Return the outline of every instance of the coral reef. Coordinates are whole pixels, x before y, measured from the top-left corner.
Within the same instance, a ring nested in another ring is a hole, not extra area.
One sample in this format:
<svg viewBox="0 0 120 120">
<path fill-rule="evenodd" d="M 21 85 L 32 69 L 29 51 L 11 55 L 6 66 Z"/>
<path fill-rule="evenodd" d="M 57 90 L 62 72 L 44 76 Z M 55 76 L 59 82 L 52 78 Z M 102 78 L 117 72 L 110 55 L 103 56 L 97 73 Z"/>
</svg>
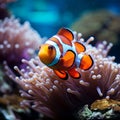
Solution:
<svg viewBox="0 0 120 120">
<path fill-rule="evenodd" d="M 107 108 L 103 110 L 98 109 L 100 110 L 91 110 L 88 105 L 86 105 L 76 113 L 76 119 L 79 120 L 116 120 L 120 119 L 120 111 L 116 111 L 112 108 Z"/>
<path fill-rule="evenodd" d="M 120 36 L 120 26 L 119 24 L 120 20 L 120 16 L 106 10 L 98 10 L 100 11 L 95 11 L 83 14 L 83 16 L 82 16 L 75 21 L 71 26 L 72 29 L 77 31 L 78 32 L 84 33 L 83 34 L 85 38 L 87 38 L 91 35 L 95 36 L 98 41 L 105 40 L 109 41 L 107 42 L 112 42 L 113 44 L 117 44 L 115 43 L 119 42 Z"/>
<path fill-rule="evenodd" d="M 35 52 L 35 50 L 37 50 L 42 39 L 41 38 L 35 30 L 31 28 L 29 22 L 25 22 L 23 25 L 19 23 L 19 20 L 13 17 L 9 17 L 11 18 L 6 18 L 2 21 L 0 21 L 0 56 L 1 54 L 0 60 L 1 64 L 4 60 L 5 62 L 6 60 L 8 65 L 13 67 L 15 65 L 21 65 L 21 63 L 20 62 L 22 58 L 29 59 L 34 56 Z"/>
<path fill-rule="evenodd" d="M 37 119 L 42 120 L 38 114 L 34 111 L 33 111 L 26 107 L 21 107 L 19 103 L 22 99 L 23 100 L 20 96 L 16 95 L 5 95 L 2 97 L 0 97 L 0 119 L 3 120 L 25 120 L 27 119 L 31 120 L 35 120 Z"/>
<path fill-rule="evenodd" d="M 117 101 L 109 99 L 103 99 L 101 100 L 97 100 L 93 103 L 91 105 L 91 109 L 94 110 L 99 110 L 97 109 L 101 110 L 104 110 L 110 108 L 112 108 L 116 111 L 120 111 L 120 101 Z"/>
<path fill-rule="evenodd" d="M 28 60 L 23 59 L 22 62 L 28 66 L 24 69 L 20 69 L 16 66 L 15 65 L 15 69 L 20 75 L 20 77 L 16 77 L 12 72 L 11 74 L 9 67 L 6 67 L 6 69 L 9 73 L 9 77 L 10 77 L 17 83 L 21 86 L 22 90 L 20 91 L 21 95 L 22 96 L 26 98 L 27 99 L 23 101 L 22 100 L 21 105 L 26 106 L 28 106 L 41 113 L 42 113 L 47 116 L 54 119 L 59 119 L 72 118 L 75 111 L 84 105 L 93 103 L 95 100 L 105 98 L 107 99 L 120 100 L 120 65 L 114 62 L 115 57 L 109 56 L 107 55 L 112 46 L 112 44 L 108 44 L 106 43 L 108 42 L 104 41 L 103 42 L 98 44 L 97 47 L 93 47 L 90 43 L 93 39 L 93 37 L 89 38 L 85 43 L 83 38 L 77 39 L 79 38 L 79 34 L 75 33 L 75 39 L 84 43 L 87 49 L 85 54 L 90 54 L 93 58 L 94 62 L 94 66 L 89 70 L 88 71 L 78 70 L 81 74 L 81 78 L 79 79 L 74 79 L 69 76 L 68 80 L 64 81 L 60 79 L 54 74 L 53 70 L 45 66 L 40 62 L 38 58 L 34 58 L 28 61 Z"/>
<path fill-rule="evenodd" d="M 109 52 L 113 44 L 108 44 L 106 41 L 100 42 L 104 39 L 114 44 L 119 43 L 120 33 L 120 17 L 111 13 L 107 11 L 98 11 L 86 14 L 71 26 L 72 29 L 83 33 L 84 37 L 89 40 L 85 42 L 83 38 L 79 38 L 81 34 L 74 32 L 75 39 L 81 42 L 85 45 L 87 49 L 85 54 L 90 54 L 94 60 L 94 64 L 91 69 L 86 71 L 79 69 L 78 70 L 81 74 L 81 79 L 74 79 L 69 76 L 68 80 L 64 81 L 59 78 L 54 74 L 53 70 L 42 64 L 38 57 L 36 57 L 36 51 L 43 40 L 35 30 L 31 27 L 29 21 L 21 24 L 18 19 L 12 16 L 6 5 L 10 2 L 16 1 L 14 0 L 0 0 L 0 53 L 1 57 L 0 58 L 0 119 L 5 120 L 14 120 L 18 119 L 22 120 L 24 119 L 35 120 L 40 119 L 38 120 L 54 119 L 58 120 L 65 119 L 84 120 L 99 119 L 120 119 L 120 64 L 114 63 L 115 57 L 113 56 L 108 56 L 108 52 Z M 92 35 L 96 36 L 97 41 L 100 41 L 96 46 L 92 46 L 90 43 L 93 39 L 93 37 L 87 38 Z M 17 65 L 14 68 L 17 72 L 17 73 L 13 70 L 13 65 Z M 20 92 L 21 96 L 20 97 L 17 90 L 21 89 Z M 38 11 L 31 9 L 35 13 L 39 12 Z M 3 64 L 5 69 L 3 69 Z M 13 80 L 11 82 L 10 78 Z M 24 13 L 24 10 L 21 11 Z M 54 20 L 55 18 L 50 19 Z"/>
</svg>

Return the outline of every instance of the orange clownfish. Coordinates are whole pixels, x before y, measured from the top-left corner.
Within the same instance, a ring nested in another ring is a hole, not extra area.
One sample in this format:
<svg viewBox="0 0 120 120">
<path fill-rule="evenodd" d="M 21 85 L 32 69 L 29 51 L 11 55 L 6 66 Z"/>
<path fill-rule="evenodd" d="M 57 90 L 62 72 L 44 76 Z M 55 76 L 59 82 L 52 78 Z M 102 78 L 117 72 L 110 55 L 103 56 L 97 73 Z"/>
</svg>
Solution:
<svg viewBox="0 0 120 120">
<path fill-rule="evenodd" d="M 64 28 L 61 28 L 56 35 L 55 35 L 46 41 L 45 44 L 41 45 L 40 48 L 38 55 L 40 59 L 43 63 L 49 67 L 54 70 L 55 74 L 60 78 L 64 80 L 66 80 L 68 77 L 68 73 L 72 78 L 77 79 L 81 77 L 80 73 L 78 72 L 76 68 L 79 68 L 83 70 L 87 70 L 91 68 L 93 64 L 93 60 L 91 56 L 89 55 L 83 54 L 81 53 L 85 52 L 86 48 L 83 44 L 77 41 L 73 41 L 74 39 L 74 37 L 73 32 L 68 29 Z"/>
</svg>

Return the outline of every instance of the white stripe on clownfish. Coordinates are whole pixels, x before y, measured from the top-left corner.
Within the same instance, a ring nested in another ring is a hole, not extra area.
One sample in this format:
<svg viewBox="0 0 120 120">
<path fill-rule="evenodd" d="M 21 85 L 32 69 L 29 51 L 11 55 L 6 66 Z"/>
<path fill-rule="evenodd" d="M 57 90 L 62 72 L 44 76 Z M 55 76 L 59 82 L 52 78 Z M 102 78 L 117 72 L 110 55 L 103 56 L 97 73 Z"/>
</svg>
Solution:
<svg viewBox="0 0 120 120">
<path fill-rule="evenodd" d="M 76 56 L 75 59 L 75 63 L 78 68 L 79 68 L 81 60 L 84 55 L 82 53 L 78 54 L 77 53 L 75 48 L 74 41 L 72 41 L 72 48 L 71 46 L 66 44 L 62 42 L 61 38 L 58 37 L 60 36 L 54 35 L 53 37 L 57 38 L 62 45 L 63 47 L 63 55 L 69 50 L 73 51 L 74 52 Z"/>
<path fill-rule="evenodd" d="M 77 53 L 74 45 L 72 41 L 72 46 L 66 44 L 62 42 L 61 38 L 59 36 L 55 35 L 52 37 L 54 37 L 59 40 L 59 41 L 63 47 L 63 55 L 69 50 L 70 50 L 74 52 L 75 52 L 76 56 L 77 54 Z"/>
<path fill-rule="evenodd" d="M 59 40 L 59 41 L 63 47 L 63 53 L 60 52 L 59 45 L 58 47 L 57 43 L 53 42 L 55 41 L 47 40 L 46 43 L 54 46 L 56 50 L 56 55 L 54 60 L 48 65 L 46 66 L 52 66 L 58 63 L 58 62 L 60 58 L 61 54 L 63 55 L 69 50 L 73 51 L 74 52 L 76 56 L 75 59 L 75 63 L 77 67 L 79 67 L 81 60 L 83 56 L 83 54 L 79 53 L 81 54 L 77 54 L 74 43 L 72 41 L 72 46 L 66 44 L 62 42 L 61 38 L 59 36 L 55 35 L 53 37 Z"/>
<path fill-rule="evenodd" d="M 79 68 L 81 60 L 84 55 L 81 53 L 76 56 L 76 60 L 75 60 L 77 68 Z"/>
</svg>

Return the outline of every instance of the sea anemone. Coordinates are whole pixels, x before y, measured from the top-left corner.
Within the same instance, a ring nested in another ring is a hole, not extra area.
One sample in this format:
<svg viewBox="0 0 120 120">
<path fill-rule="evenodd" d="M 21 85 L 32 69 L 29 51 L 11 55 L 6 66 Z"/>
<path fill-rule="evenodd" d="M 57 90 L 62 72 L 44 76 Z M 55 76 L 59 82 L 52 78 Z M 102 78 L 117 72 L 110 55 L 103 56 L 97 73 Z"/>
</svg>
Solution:
<svg viewBox="0 0 120 120">
<path fill-rule="evenodd" d="M 7 64 L 11 66 L 18 65 L 19 67 L 21 59 L 24 58 L 28 60 L 29 59 L 35 54 L 35 50 L 38 49 L 39 45 L 41 42 L 41 38 L 37 32 L 33 29 L 31 27 L 29 23 L 30 22 L 25 22 L 22 26 L 19 21 L 19 20 L 13 17 L 9 17 L 11 18 L 6 18 L 2 21 L 0 21 L 0 57 L 0 62 L 7 61 Z"/>
<path fill-rule="evenodd" d="M 90 37 L 86 42 L 81 38 L 78 40 L 80 34 L 75 33 L 76 39 L 77 40 L 83 42 L 86 46 L 86 54 L 90 54 L 93 57 L 94 63 L 93 67 L 89 70 L 86 71 L 79 69 L 79 71 L 81 74 L 81 78 L 79 79 L 74 79 L 69 76 L 68 80 L 64 81 L 59 78 L 54 74 L 53 70 L 49 68 L 46 66 L 42 65 L 38 58 L 34 58 L 28 61 L 24 59 L 23 58 L 22 62 L 27 65 L 26 69 L 22 69 L 20 70 L 16 65 L 15 68 L 19 73 L 21 77 L 15 77 L 15 75 L 9 74 L 12 79 L 22 87 L 22 90 L 20 91 L 21 95 L 27 99 L 22 102 L 21 101 L 21 105 L 26 105 L 45 115 L 54 119 L 59 119 L 72 118 L 73 113 L 82 106 L 86 104 L 90 104 L 94 101 L 98 99 L 102 99 L 104 98 L 109 99 L 120 100 L 120 65 L 114 62 L 115 57 L 108 56 L 108 53 L 112 46 L 112 44 L 107 44 L 106 40 L 105 42 L 100 43 L 95 47 L 89 44 L 91 43 L 89 42 L 93 40 L 93 37 Z"/>
</svg>

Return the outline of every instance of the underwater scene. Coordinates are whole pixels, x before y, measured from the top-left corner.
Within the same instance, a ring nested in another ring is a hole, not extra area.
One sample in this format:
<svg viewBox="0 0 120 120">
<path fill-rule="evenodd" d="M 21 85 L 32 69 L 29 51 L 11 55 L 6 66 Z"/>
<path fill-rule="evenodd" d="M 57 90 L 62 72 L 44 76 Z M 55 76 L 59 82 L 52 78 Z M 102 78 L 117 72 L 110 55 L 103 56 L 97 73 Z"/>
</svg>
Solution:
<svg viewBox="0 0 120 120">
<path fill-rule="evenodd" d="M 0 120 L 70 120 L 120 120 L 120 47 L 120 0 L 44 0 L 0 0 Z"/>
</svg>

